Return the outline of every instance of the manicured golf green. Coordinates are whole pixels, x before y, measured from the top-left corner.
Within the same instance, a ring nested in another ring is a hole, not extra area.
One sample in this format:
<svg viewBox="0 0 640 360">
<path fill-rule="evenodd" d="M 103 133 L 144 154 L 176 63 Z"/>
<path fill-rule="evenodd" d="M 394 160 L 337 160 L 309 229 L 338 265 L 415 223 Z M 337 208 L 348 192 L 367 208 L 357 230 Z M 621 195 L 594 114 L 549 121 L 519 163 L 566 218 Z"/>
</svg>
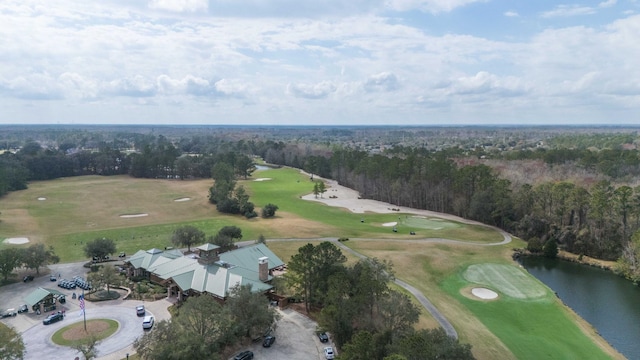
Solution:
<svg viewBox="0 0 640 360">
<path fill-rule="evenodd" d="M 406 216 L 401 218 L 400 224 L 409 227 L 432 230 L 441 230 L 445 229 L 458 228 L 462 226 L 462 225 L 458 223 L 437 218 L 422 216 Z"/>
<path fill-rule="evenodd" d="M 475 316 L 511 350 L 517 359 L 606 359 L 610 357 L 597 346 L 575 323 L 561 306 L 551 291 L 546 289 L 544 296 L 533 295 L 536 300 L 529 298 L 523 299 L 516 297 L 506 296 L 503 292 L 497 300 L 489 301 L 484 301 L 463 295 L 460 290 L 472 283 L 466 279 L 466 275 L 458 273 L 445 280 L 441 286 L 447 293 L 473 312 Z M 483 282 L 483 284 L 492 284 L 494 289 L 521 288 L 538 281 L 530 277 L 513 276 L 520 270 L 516 268 L 509 270 L 503 268 L 493 272 L 492 276 L 501 273 L 506 276 L 502 279 L 498 277 Z M 544 288 L 539 282 L 535 287 Z M 510 281 L 509 285 L 503 286 Z M 506 267 L 510 265 L 500 265 Z"/>
<path fill-rule="evenodd" d="M 517 299 L 525 300 L 530 299 L 539 299 L 545 297 L 548 292 L 543 285 L 521 269 L 511 265 L 483 263 L 484 264 L 475 264 L 468 267 L 463 274 L 464 278 L 471 283 L 483 285 L 496 290 L 502 294 Z"/>
</svg>

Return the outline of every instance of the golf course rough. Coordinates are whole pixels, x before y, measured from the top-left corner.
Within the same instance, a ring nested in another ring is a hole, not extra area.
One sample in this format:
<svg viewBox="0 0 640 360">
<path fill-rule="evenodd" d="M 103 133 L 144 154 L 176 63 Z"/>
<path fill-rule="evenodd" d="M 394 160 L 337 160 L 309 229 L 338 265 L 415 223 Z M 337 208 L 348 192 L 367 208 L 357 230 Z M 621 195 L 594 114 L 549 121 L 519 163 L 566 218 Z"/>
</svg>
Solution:
<svg viewBox="0 0 640 360">
<path fill-rule="evenodd" d="M 525 300 L 531 300 L 545 298 L 547 293 L 544 287 L 521 269 L 513 266 L 501 264 L 484 263 L 471 265 L 464 271 L 463 276 L 467 281 L 485 286 L 513 298 Z"/>
</svg>

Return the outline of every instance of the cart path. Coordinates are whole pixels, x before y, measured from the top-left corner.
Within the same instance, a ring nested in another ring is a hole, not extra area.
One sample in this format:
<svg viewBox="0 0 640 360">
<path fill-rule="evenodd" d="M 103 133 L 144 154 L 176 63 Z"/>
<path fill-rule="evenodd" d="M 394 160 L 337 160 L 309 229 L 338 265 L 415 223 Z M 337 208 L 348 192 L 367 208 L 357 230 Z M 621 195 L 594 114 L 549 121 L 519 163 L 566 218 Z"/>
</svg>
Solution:
<svg viewBox="0 0 640 360">
<path fill-rule="evenodd" d="M 500 233 L 503 237 L 502 241 L 490 243 L 480 243 L 461 240 L 440 238 L 405 239 L 352 238 L 348 241 L 387 241 L 417 243 L 445 243 L 462 244 L 472 246 L 498 246 L 507 244 L 512 241 L 511 235 L 502 229 L 472 220 L 462 218 L 454 215 L 425 210 L 397 206 L 379 201 L 368 199 L 361 199 L 357 191 L 338 184 L 335 180 L 323 179 L 328 185 L 328 191 L 332 196 L 328 198 L 318 197 L 312 193 L 301 197 L 305 200 L 321 202 L 329 206 L 345 208 L 354 213 L 363 213 L 368 212 L 383 213 L 406 214 L 434 217 L 466 224 L 488 227 Z M 423 293 L 413 286 L 399 279 L 394 279 L 395 283 L 410 292 L 441 326 L 449 336 L 458 339 L 458 334 L 454 327 L 447 319 L 428 299 Z M 269 239 L 268 242 L 275 241 L 331 241 L 346 251 L 362 259 L 369 258 L 339 242 L 337 238 L 326 238 L 304 239 Z M 248 241 L 238 243 L 238 245 L 253 243 Z"/>
</svg>

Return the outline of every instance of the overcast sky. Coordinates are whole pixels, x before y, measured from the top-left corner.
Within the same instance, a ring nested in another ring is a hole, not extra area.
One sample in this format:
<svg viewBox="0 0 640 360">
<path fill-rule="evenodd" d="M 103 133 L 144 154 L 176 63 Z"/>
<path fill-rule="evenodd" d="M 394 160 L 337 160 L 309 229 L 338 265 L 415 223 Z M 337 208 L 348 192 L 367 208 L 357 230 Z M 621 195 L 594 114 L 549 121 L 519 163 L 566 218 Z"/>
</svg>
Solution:
<svg viewBox="0 0 640 360">
<path fill-rule="evenodd" d="M 205 124 L 394 125 L 531 124 L 640 124 L 640 0 L 564 1 L 537 0 L 1 0 L 0 5 L 0 124 Z"/>
</svg>

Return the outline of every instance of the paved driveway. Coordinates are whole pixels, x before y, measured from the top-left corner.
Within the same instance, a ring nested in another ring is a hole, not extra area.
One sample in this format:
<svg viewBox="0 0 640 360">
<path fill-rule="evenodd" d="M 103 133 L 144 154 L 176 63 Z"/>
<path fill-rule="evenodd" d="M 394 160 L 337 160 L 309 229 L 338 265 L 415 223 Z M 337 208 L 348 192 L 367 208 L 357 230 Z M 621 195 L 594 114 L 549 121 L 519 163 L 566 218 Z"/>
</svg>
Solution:
<svg viewBox="0 0 640 360">
<path fill-rule="evenodd" d="M 46 326 L 41 323 L 47 314 L 37 315 L 33 311 L 11 318 L 1 320 L 21 333 L 27 350 L 25 360 L 58 359 L 73 359 L 81 354 L 67 347 L 59 346 L 51 342 L 51 337 L 54 332 L 63 327 L 83 320 L 77 299 L 72 299 L 72 293 L 78 289 L 68 290 L 57 287 L 57 283 L 49 280 L 49 270 L 44 269 L 41 276 L 28 283 L 22 282 L 2 287 L 0 293 L 0 308 L 17 307 L 24 302 L 24 297 L 39 287 L 52 288 L 66 294 L 67 302 L 62 306 L 66 314 L 65 320 Z M 99 359 L 109 360 L 126 358 L 126 353 L 134 353 L 132 344 L 137 337 L 143 334 L 141 317 L 136 316 L 135 306 L 143 302 L 119 299 L 110 301 L 94 303 L 86 301 L 86 319 L 107 318 L 118 321 L 120 327 L 115 334 L 101 342 L 97 347 Z M 71 279 L 75 275 L 86 276 L 87 270 L 83 267 L 83 263 L 50 265 L 51 273 L 56 275 L 60 272 L 61 278 Z M 166 300 L 151 302 L 144 302 L 147 312 L 155 317 L 157 321 L 170 318 L 167 308 L 172 304 Z"/>
<path fill-rule="evenodd" d="M 51 342 L 51 335 L 57 330 L 70 324 L 83 321 L 77 299 L 72 299 L 72 293 L 77 290 L 68 290 L 57 287 L 57 282 L 50 282 L 48 274 L 60 274 L 62 278 L 71 279 L 74 275 L 86 276 L 87 271 L 82 263 L 50 265 L 51 270 L 42 269 L 42 275 L 31 282 L 14 284 L 0 288 L 0 307 L 17 307 L 24 302 L 24 297 L 38 287 L 53 288 L 66 294 L 68 299 L 64 306 L 66 314 L 65 320 L 46 326 L 41 323 L 47 314 L 37 315 L 32 312 L 1 320 L 21 333 L 27 349 L 25 360 L 58 359 L 73 359 L 77 356 L 82 358 L 81 354 L 69 348 L 56 345 Z M 282 317 L 275 330 L 276 342 L 269 348 L 263 348 L 261 342 L 252 344 L 246 348 L 253 351 L 256 359 L 272 360 L 281 359 L 301 360 L 314 359 L 324 359 L 323 350 L 324 346 L 332 346 L 331 342 L 327 344 L 321 343 L 315 334 L 317 324 L 307 317 L 293 310 L 280 310 Z M 134 354 L 132 344 L 143 332 L 141 326 L 142 318 L 135 315 L 135 306 L 141 303 L 140 301 L 119 299 L 100 303 L 86 302 L 87 319 L 102 318 L 114 319 L 119 322 L 119 329 L 114 335 L 100 343 L 98 347 L 98 360 L 116 360 L 125 359 L 127 353 Z M 172 304 L 166 300 L 144 303 L 148 313 L 154 315 L 157 321 L 170 318 L 167 308 Z"/>
</svg>

